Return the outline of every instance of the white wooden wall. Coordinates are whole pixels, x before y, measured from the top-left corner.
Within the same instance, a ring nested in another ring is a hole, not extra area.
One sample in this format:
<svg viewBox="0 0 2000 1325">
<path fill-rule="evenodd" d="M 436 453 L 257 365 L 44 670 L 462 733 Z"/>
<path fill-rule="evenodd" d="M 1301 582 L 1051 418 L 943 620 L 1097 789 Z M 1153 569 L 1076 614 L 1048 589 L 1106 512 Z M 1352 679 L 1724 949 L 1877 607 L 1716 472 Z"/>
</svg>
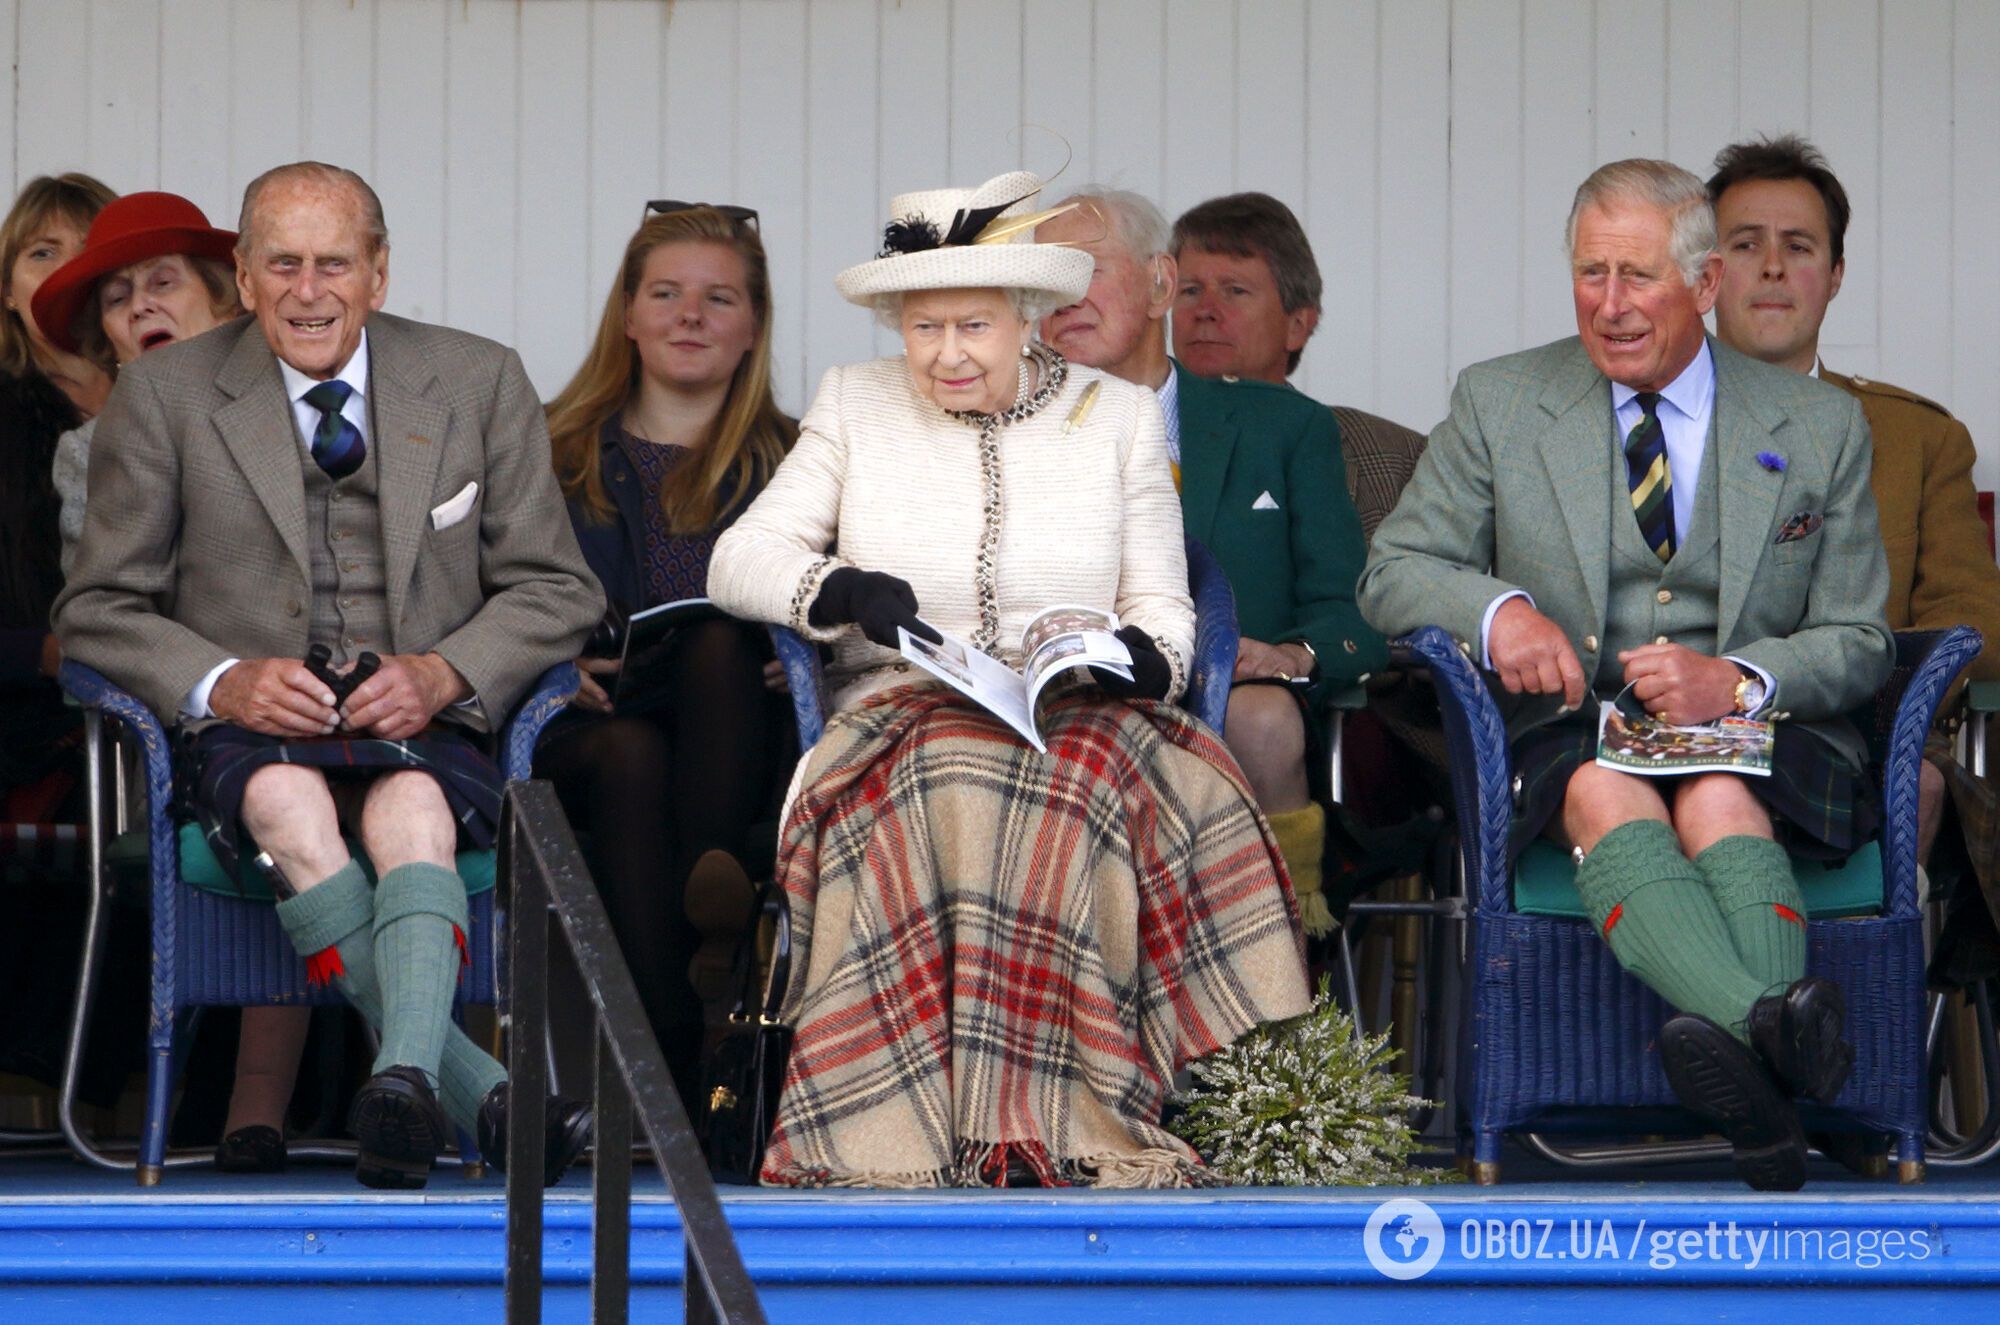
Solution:
<svg viewBox="0 0 2000 1325">
<path fill-rule="evenodd" d="M 359 168 L 383 194 L 393 235 L 391 310 L 466 327 L 517 345 L 542 391 L 557 390 L 579 358 L 625 240 L 650 196 L 736 201 L 760 208 L 778 289 L 777 355 L 782 403 L 800 409 L 824 367 L 887 348 L 868 316 L 833 295 L 832 274 L 873 251 L 889 193 L 982 179 L 1018 165 L 1047 170 L 1071 156 L 1059 188 L 1099 180 L 1153 195 L 1170 215 L 1216 192 L 1258 187 L 1289 201 L 1305 220 L 1327 280 L 1326 317 L 1296 380 L 1315 396 L 1370 407 L 1426 430 L 1443 413 L 1451 378 L 1465 364 L 1572 330 L 1559 231 L 1573 187 L 1599 161 L 1662 154 L 1705 175 L 1715 149 L 1742 134 L 1799 130 L 1819 142 L 1855 200 L 1846 282 L 1827 324 L 1826 359 L 1936 396 L 1969 421 L 1983 448 L 1981 487 L 2000 479 L 2000 0 L 489 0 L 0 0 L 0 46 L 14 69 L 14 96 L 0 100 L 0 140 L 10 187 L 40 172 L 82 167 L 119 189 L 170 188 L 230 225 L 245 181 L 271 164 L 310 155 Z"/>
</svg>

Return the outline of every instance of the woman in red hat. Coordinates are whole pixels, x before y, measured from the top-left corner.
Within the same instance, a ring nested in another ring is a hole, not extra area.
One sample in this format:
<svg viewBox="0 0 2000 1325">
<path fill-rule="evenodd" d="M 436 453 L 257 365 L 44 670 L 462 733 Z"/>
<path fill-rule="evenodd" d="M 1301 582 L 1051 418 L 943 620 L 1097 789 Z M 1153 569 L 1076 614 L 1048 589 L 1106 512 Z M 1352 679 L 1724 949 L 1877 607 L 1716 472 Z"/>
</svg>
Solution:
<svg viewBox="0 0 2000 1325">
<path fill-rule="evenodd" d="M 234 232 L 212 228 L 197 205 L 171 192 L 142 192 L 124 196 L 106 206 L 91 224 L 81 249 L 33 291 L 33 319 L 53 345 L 115 376 L 117 367 L 163 345 L 195 336 L 241 313 L 233 272 Z M 55 483 L 62 500 L 63 571 L 71 569 L 81 528 L 89 445 L 94 417 L 59 441 L 54 464 Z"/>
<path fill-rule="evenodd" d="M 191 201 L 168 192 L 139 192 L 108 204 L 92 223 L 81 251 L 39 285 L 31 300 L 34 319 L 52 343 L 111 372 L 141 355 L 201 334 L 242 313 L 232 270 L 236 233 L 211 227 L 204 213 Z M 223 1138 L 216 1151 L 216 1164 L 227 1172 L 269 1172 L 283 1168 L 286 1158 L 283 1125 L 311 1012 L 305 1008 L 256 1007 L 242 1010 L 235 1079 Z M 67 572 L 81 531 L 92 420 L 60 439 L 55 462 L 55 481 L 62 498 L 63 567 Z"/>
</svg>

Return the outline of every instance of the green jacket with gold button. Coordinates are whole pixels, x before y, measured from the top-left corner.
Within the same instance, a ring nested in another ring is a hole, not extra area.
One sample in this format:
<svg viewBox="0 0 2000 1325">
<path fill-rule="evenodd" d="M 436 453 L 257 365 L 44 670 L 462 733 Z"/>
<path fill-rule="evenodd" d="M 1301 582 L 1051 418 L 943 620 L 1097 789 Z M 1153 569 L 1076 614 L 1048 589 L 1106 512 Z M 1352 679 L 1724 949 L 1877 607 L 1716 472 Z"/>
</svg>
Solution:
<svg viewBox="0 0 2000 1325">
<path fill-rule="evenodd" d="M 1359 519 L 1348 493 L 1337 427 L 1330 409 L 1285 385 L 1200 378 L 1175 364 L 1181 462 L 1180 487 L 1186 533 L 1212 551 L 1233 587 L 1241 635 L 1268 643 L 1305 640 L 1320 660 L 1315 703 L 1388 663 L 1385 638 L 1363 621 L 1354 594 L 1366 553 Z"/>
</svg>

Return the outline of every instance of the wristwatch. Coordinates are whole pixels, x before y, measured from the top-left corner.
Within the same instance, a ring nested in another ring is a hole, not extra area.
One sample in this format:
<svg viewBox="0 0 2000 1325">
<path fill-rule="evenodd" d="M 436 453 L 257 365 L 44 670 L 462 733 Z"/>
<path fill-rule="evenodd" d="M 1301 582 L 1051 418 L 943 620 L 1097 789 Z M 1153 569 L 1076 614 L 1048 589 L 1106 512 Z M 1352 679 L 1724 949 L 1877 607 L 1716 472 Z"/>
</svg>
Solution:
<svg viewBox="0 0 2000 1325">
<path fill-rule="evenodd" d="M 1733 691 L 1734 711 L 1746 715 L 1757 711 L 1762 705 L 1766 696 L 1766 684 L 1760 676 L 1745 670 Z"/>
</svg>

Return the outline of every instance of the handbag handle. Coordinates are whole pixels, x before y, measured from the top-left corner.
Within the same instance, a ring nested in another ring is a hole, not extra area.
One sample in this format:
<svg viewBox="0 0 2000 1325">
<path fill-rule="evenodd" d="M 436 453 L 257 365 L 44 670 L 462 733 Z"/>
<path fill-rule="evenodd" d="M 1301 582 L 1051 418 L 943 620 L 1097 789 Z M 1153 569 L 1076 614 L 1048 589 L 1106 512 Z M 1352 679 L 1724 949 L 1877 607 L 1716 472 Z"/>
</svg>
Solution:
<svg viewBox="0 0 2000 1325">
<path fill-rule="evenodd" d="M 737 957 L 738 973 L 738 994 L 730 1015 L 730 1021 L 743 1022 L 753 1019 L 750 1010 L 755 999 L 759 1008 L 755 1018 L 764 1024 L 778 1024 L 778 1016 L 787 984 L 791 954 L 791 933 L 789 909 L 782 894 L 775 885 L 768 885 L 759 908 L 760 912 L 771 916 L 774 923 L 774 941 L 772 961 L 761 999 L 756 1001 L 755 982 L 756 968 L 754 935 L 740 946 Z"/>
</svg>

